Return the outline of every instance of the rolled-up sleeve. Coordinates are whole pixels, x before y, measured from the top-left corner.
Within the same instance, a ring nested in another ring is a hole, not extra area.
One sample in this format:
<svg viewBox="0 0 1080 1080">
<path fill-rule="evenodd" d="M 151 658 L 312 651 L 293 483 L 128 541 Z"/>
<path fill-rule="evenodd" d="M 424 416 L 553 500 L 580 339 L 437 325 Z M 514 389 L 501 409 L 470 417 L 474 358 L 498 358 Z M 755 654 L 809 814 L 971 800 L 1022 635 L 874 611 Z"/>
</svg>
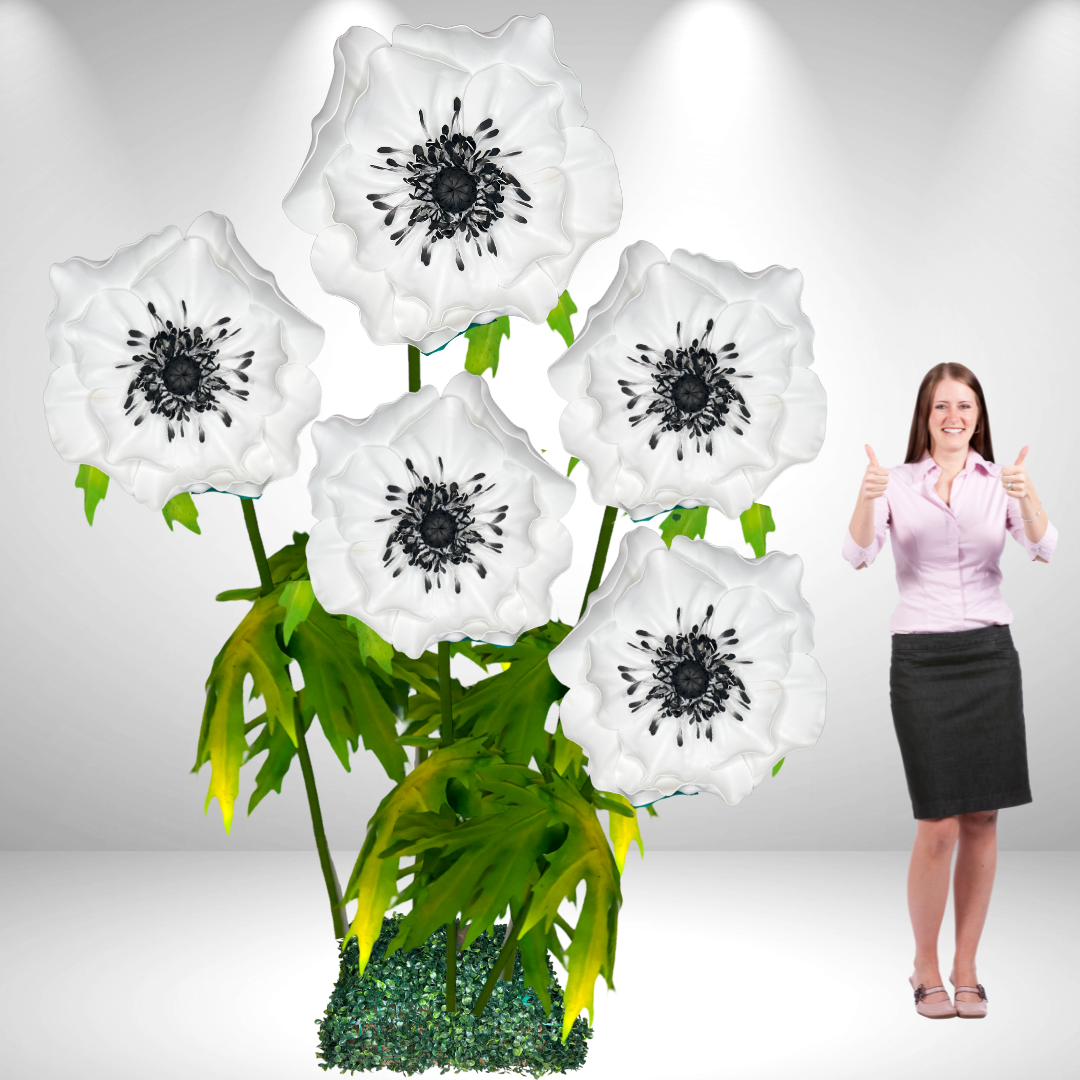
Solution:
<svg viewBox="0 0 1080 1080">
<path fill-rule="evenodd" d="M 1049 522 L 1041 539 L 1033 543 L 1027 536 L 1017 500 L 1010 498 L 1007 504 L 1006 526 L 1013 538 L 1025 548 L 1031 560 L 1040 558 L 1049 563 L 1056 548 L 1058 533 L 1055 526 Z"/>
<path fill-rule="evenodd" d="M 848 529 L 845 534 L 842 552 L 843 557 L 852 567 L 857 569 L 864 565 L 871 565 L 884 545 L 889 523 L 889 507 L 886 494 L 875 500 L 874 513 L 874 536 L 869 546 L 864 548 L 858 545 Z"/>
</svg>

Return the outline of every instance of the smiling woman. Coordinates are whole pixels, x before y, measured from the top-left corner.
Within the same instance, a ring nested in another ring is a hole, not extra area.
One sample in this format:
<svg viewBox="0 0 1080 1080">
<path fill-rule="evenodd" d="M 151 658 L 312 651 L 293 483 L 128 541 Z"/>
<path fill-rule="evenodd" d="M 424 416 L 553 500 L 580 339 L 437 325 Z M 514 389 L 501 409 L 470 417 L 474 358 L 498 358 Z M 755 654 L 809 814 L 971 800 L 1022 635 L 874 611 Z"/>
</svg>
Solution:
<svg viewBox="0 0 1080 1080">
<path fill-rule="evenodd" d="M 1001 596 L 999 560 L 1009 531 L 1034 560 L 1049 562 L 1058 538 L 1025 472 L 1026 446 L 1011 467 L 995 465 L 986 401 L 979 380 L 963 364 L 943 363 L 926 373 L 917 396 L 905 464 L 886 471 L 867 445 L 870 460 L 844 545 L 844 557 L 858 570 L 872 563 L 891 531 L 900 599 L 892 620 L 891 699 L 893 718 L 918 829 L 909 873 L 909 905 L 916 942 L 915 971 L 911 980 L 918 1012 L 930 1018 L 986 1016 L 986 993 L 976 979 L 975 956 L 989 904 L 996 859 L 997 810 L 1031 802 L 1019 659 L 1008 628 L 1013 615 Z M 959 837 L 955 892 L 957 931 L 953 979 L 958 993 L 954 1006 L 941 984 L 936 945 L 948 892 L 952 851 Z"/>
</svg>

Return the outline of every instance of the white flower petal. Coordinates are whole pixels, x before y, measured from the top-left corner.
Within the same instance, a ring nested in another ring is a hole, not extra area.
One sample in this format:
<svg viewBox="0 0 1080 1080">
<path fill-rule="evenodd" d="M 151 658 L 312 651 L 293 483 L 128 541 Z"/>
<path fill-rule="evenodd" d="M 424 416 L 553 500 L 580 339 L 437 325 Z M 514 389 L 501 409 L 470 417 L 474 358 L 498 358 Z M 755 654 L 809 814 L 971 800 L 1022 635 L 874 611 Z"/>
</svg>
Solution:
<svg viewBox="0 0 1080 1080">
<path fill-rule="evenodd" d="M 545 15 L 532 17 L 515 16 L 498 29 L 489 33 L 479 33 L 466 26 L 445 28 L 429 25 L 417 27 L 401 25 L 394 29 L 393 45 L 463 67 L 475 73 L 493 64 L 512 64 L 520 69 L 536 84 L 554 83 L 561 92 L 559 123 L 563 128 L 584 124 L 586 114 L 581 99 L 580 83 L 571 70 L 560 63 L 555 53 L 553 27 Z"/>
<path fill-rule="evenodd" d="M 324 178 L 324 172 L 328 164 L 346 144 L 345 124 L 357 99 L 367 88 L 369 68 L 368 61 L 374 50 L 389 47 L 386 39 L 368 27 L 354 26 L 337 40 L 334 47 L 335 68 L 325 103 L 312 122 L 312 142 L 302 170 L 283 203 L 284 210 L 291 220 L 304 231 L 315 234 L 334 225 L 333 198 Z"/>
</svg>

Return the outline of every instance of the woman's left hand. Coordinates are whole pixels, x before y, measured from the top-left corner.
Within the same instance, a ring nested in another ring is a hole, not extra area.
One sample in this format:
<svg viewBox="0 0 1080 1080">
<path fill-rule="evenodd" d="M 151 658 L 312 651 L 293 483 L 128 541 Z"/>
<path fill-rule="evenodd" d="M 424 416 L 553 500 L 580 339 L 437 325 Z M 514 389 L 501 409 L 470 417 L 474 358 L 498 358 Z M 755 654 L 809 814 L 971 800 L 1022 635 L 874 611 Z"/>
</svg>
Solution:
<svg viewBox="0 0 1080 1080">
<path fill-rule="evenodd" d="M 1004 467 L 1001 474 L 1001 481 L 1008 495 L 1018 499 L 1023 498 L 1030 493 L 1030 485 L 1023 463 L 1030 449 L 1026 445 L 1020 452 L 1016 461 L 1013 465 Z"/>
</svg>

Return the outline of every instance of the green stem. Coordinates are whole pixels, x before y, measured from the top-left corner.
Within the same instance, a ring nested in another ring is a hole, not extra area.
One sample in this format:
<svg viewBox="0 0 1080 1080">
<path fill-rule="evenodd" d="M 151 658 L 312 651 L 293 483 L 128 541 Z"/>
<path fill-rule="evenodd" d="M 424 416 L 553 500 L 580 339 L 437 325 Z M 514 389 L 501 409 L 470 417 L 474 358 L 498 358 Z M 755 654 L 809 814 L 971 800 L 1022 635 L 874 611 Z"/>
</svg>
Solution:
<svg viewBox="0 0 1080 1080">
<path fill-rule="evenodd" d="M 341 898 L 341 888 L 331 856 L 326 838 L 318 795 L 298 700 L 294 697 L 294 717 L 297 739 L 297 749 L 300 760 L 318 854 L 332 914 L 335 939 L 344 939 L 347 930 L 344 905 Z"/>
<path fill-rule="evenodd" d="M 518 942 L 520 929 L 527 915 L 531 901 L 531 886 L 515 920 L 512 920 L 512 928 L 496 959 L 474 1008 L 472 1013 L 478 1017 L 482 1015 L 489 999 L 502 973 L 508 962 L 512 965 Z"/>
<path fill-rule="evenodd" d="M 586 609 L 589 596 L 593 593 L 600 583 L 603 574 L 618 508 L 609 505 L 605 510 L 598 538 L 590 576 L 579 616 L 583 615 Z"/>
<path fill-rule="evenodd" d="M 443 641 L 438 644 L 438 663 L 442 720 L 440 740 L 440 746 L 448 746 L 454 742 L 454 728 L 452 704 L 450 674 L 450 653 L 449 642 Z"/>
<path fill-rule="evenodd" d="M 273 591 L 274 586 L 271 573 L 258 523 L 253 499 L 240 497 L 248 534 L 260 577 L 262 595 L 267 595 Z"/>
<path fill-rule="evenodd" d="M 294 722 L 299 756 L 318 854 L 333 918 L 335 938 L 344 938 L 346 931 L 344 906 L 341 897 L 341 889 L 327 843 L 319 801 L 298 699 L 294 696 Z M 267 596 L 273 591 L 274 585 L 255 511 L 254 499 L 240 498 L 251 545 L 260 576 L 262 596 Z"/>
<path fill-rule="evenodd" d="M 420 390 L 421 386 L 420 354 L 419 350 L 416 346 L 408 345 L 408 354 L 409 392 L 416 392 Z"/>
</svg>

